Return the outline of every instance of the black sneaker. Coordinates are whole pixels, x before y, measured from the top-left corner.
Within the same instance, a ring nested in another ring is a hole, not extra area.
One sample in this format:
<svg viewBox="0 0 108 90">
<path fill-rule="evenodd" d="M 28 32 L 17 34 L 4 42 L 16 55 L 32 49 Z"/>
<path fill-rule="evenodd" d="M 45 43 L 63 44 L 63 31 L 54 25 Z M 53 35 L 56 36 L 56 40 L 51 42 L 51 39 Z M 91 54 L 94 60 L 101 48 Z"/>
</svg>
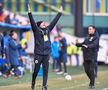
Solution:
<svg viewBox="0 0 108 90">
<path fill-rule="evenodd" d="M 31 89 L 32 90 L 34 90 L 34 86 L 32 84 Z"/>
<path fill-rule="evenodd" d="M 32 82 L 31 89 L 31 90 L 35 90 L 34 89 L 35 84 L 33 83 Z"/>
<path fill-rule="evenodd" d="M 47 90 L 47 86 L 43 86 L 42 90 Z"/>
<path fill-rule="evenodd" d="M 33 90 L 35 89 L 30 89 Z"/>
<path fill-rule="evenodd" d="M 95 89 L 95 86 L 93 85 L 89 85 L 89 89 L 91 90 Z"/>
</svg>

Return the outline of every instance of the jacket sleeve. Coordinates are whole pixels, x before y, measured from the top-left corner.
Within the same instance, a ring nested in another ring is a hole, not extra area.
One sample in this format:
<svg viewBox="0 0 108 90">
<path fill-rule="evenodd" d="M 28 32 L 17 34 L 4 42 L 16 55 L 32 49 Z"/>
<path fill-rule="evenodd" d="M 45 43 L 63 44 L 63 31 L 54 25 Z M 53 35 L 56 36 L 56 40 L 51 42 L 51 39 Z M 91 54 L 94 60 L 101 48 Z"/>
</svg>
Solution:
<svg viewBox="0 0 108 90">
<path fill-rule="evenodd" d="M 91 43 L 93 44 L 89 44 L 87 45 L 88 47 L 89 48 L 97 48 L 95 47 L 99 46 L 99 38 L 97 38 Z"/>
<path fill-rule="evenodd" d="M 49 26 L 48 26 L 50 31 L 52 31 L 52 30 L 58 21 L 62 14 L 60 11 L 52 21 Z"/>
<path fill-rule="evenodd" d="M 33 32 L 35 32 L 36 29 L 37 31 L 37 26 L 34 19 L 33 18 L 31 11 L 29 14 L 28 12 L 28 14 L 30 21 Z"/>
<path fill-rule="evenodd" d="M 81 45 L 85 44 L 86 40 L 86 39 L 81 43 L 76 43 L 76 46 L 79 47 L 84 47 Z"/>
<path fill-rule="evenodd" d="M 82 44 L 84 43 L 76 43 L 77 48 L 78 47 L 82 47 Z"/>
</svg>

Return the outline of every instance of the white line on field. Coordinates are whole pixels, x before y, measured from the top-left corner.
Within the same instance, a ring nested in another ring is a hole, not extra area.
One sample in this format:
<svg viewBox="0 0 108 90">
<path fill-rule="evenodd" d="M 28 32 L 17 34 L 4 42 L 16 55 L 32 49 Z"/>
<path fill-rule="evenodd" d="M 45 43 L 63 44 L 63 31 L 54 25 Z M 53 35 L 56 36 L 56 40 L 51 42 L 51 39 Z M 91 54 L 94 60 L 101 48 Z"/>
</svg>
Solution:
<svg viewBox="0 0 108 90">
<path fill-rule="evenodd" d="M 69 90 L 75 88 L 73 89 L 80 87 L 87 86 L 89 82 L 84 83 L 86 84 L 80 84 L 75 86 L 69 87 L 58 89 L 55 90 Z M 96 84 L 100 84 L 100 82 L 96 82 Z M 107 90 L 106 88 L 105 90 Z"/>
<path fill-rule="evenodd" d="M 82 84 L 78 85 L 70 87 L 58 89 L 56 90 L 68 90 L 79 87 L 88 85 L 86 84 Z"/>
<path fill-rule="evenodd" d="M 108 86 L 107 88 L 101 89 L 104 90 L 108 90 Z"/>
</svg>

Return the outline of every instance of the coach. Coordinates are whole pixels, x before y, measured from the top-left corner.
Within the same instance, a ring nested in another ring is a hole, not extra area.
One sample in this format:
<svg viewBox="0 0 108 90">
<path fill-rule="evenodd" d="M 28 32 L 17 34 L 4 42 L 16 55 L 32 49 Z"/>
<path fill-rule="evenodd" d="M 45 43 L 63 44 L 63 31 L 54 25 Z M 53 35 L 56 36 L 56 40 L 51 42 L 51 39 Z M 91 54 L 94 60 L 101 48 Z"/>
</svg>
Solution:
<svg viewBox="0 0 108 90">
<path fill-rule="evenodd" d="M 94 26 L 92 25 L 91 24 L 88 28 L 88 35 L 85 39 L 83 43 L 77 43 L 76 46 L 82 47 L 84 60 L 84 68 L 87 75 L 90 80 L 89 88 L 92 89 L 96 88 L 95 87 L 94 85 L 95 81 L 95 64 L 97 60 L 97 56 L 99 47 L 99 36 Z"/>
<path fill-rule="evenodd" d="M 62 8 L 61 6 L 60 10 L 56 16 L 50 24 L 47 24 L 49 23 L 43 21 L 35 22 L 32 16 L 32 13 L 30 11 L 30 7 L 28 4 L 28 11 L 29 9 L 28 13 L 31 25 L 33 31 L 35 43 L 34 41 L 35 45 L 34 54 L 34 60 L 35 64 L 34 71 L 32 77 L 32 87 L 31 85 L 32 90 L 34 90 L 35 82 L 35 80 L 37 76 L 41 63 L 43 67 L 43 86 L 42 90 L 47 90 L 47 84 L 48 72 L 49 60 L 49 56 L 51 53 L 51 46 L 50 37 L 50 33 L 54 27 L 61 16 L 62 15 L 61 10 L 62 12 Z"/>
</svg>

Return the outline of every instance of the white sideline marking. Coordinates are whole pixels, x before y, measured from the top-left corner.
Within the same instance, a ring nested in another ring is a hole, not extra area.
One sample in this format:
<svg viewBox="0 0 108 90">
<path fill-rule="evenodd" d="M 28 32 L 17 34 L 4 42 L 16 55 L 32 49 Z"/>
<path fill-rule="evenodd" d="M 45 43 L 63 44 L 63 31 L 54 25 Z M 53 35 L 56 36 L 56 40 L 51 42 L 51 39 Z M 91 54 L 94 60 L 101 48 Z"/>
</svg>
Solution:
<svg viewBox="0 0 108 90">
<path fill-rule="evenodd" d="M 67 90 L 74 89 L 80 87 L 87 86 L 89 82 L 84 83 L 86 84 L 80 84 L 75 86 L 63 88 L 59 89 L 55 89 L 58 90 Z M 96 82 L 96 84 L 100 84 L 100 82 Z M 108 90 L 108 89 L 104 89 L 107 90 Z"/>
<path fill-rule="evenodd" d="M 104 90 L 108 90 L 108 86 L 107 88 L 101 89 Z"/>
<path fill-rule="evenodd" d="M 79 87 L 88 85 L 86 84 L 81 84 L 79 85 L 78 85 L 70 87 L 58 89 L 55 90 L 68 90 Z"/>
</svg>

